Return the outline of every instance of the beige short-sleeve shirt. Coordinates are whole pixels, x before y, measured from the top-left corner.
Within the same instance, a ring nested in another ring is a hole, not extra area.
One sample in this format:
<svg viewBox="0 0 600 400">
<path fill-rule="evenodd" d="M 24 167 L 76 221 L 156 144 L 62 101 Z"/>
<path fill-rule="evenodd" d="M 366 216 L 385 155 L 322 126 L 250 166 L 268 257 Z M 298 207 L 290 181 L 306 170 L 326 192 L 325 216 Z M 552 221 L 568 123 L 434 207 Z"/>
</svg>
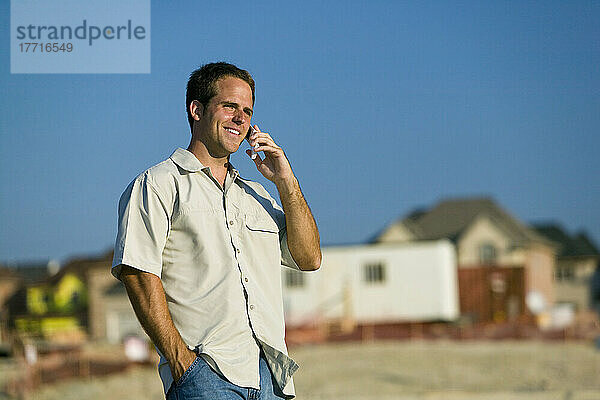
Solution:
<svg viewBox="0 0 600 400">
<path fill-rule="evenodd" d="M 243 387 L 259 388 L 259 350 L 263 350 L 276 380 L 285 395 L 294 396 L 292 375 L 299 366 L 287 355 L 280 274 L 282 265 L 299 270 L 289 251 L 283 211 L 261 184 L 241 179 L 234 168 L 230 167 L 223 188 L 191 152 L 178 147 L 170 158 L 141 173 L 127 188 L 119 201 L 119 217 L 112 272 L 115 277 L 119 277 L 121 264 L 154 274 L 161 278 L 171 316 L 185 343 L 209 360 L 211 366 L 233 383 Z M 166 360 L 161 356 L 159 370 L 166 393 L 173 380 Z"/>
</svg>

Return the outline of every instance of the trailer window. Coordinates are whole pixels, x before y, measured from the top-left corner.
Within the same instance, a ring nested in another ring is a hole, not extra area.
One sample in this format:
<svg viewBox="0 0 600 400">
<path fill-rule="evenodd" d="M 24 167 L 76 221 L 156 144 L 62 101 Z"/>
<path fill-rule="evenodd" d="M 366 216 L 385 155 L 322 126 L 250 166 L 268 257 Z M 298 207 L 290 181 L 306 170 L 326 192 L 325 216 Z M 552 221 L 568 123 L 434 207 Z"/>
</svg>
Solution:
<svg viewBox="0 0 600 400">
<path fill-rule="evenodd" d="M 300 288 L 305 286 L 305 275 L 301 272 L 289 269 L 285 269 L 285 286 L 289 288 Z"/>
<path fill-rule="evenodd" d="M 371 263 L 364 266 L 364 278 L 365 282 L 370 283 L 380 283 L 385 282 L 386 276 L 385 266 L 381 263 Z"/>
</svg>

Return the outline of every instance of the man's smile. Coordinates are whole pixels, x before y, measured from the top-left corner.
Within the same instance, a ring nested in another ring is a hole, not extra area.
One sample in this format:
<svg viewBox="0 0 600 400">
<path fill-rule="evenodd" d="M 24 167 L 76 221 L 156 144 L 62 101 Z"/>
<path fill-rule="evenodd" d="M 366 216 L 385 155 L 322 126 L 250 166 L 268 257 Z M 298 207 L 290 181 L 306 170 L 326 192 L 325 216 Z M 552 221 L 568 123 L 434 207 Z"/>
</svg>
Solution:
<svg viewBox="0 0 600 400">
<path fill-rule="evenodd" d="M 223 128 L 227 131 L 231 133 L 239 136 L 240 135 L 240 131 L 235 128 L 224 127 L 226 128 Z"/>
</svg>

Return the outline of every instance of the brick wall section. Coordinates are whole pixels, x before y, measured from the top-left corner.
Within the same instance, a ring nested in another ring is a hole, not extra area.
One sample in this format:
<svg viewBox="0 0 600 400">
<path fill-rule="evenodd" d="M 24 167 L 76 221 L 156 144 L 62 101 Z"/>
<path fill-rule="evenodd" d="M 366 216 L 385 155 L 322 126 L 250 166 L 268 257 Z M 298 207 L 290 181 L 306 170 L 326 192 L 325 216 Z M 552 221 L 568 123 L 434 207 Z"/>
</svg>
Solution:
<svg viewBox="0 0 600 400">
<path fill-rule="evenodd" d="M 515 320 L 526 314 L 525 299 L 525 271 L 523 267 L 485 267 L 458 268 L 459 298 L 461 315 L 468 317 L 473 322 L 502 322 L 510 320 Z"/>
</svg>

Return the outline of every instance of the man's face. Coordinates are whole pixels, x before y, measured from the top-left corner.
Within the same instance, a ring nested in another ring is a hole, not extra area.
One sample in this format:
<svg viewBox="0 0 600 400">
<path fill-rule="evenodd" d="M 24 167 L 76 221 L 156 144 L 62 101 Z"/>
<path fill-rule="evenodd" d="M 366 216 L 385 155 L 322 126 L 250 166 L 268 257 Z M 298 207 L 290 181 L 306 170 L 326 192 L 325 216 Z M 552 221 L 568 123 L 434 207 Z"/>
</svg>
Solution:
<svg viewBox="0 0 600 400">
<path fill-rule="evenodd" d="M 200 106 L 201 110 L 201 119 L 196 122 L 200 139 L 204 144 L 213 158 L 225 157 L 238 150 L 248 131 L 252 114 L 252 94 L 250 86 L 243 80 L 233 77 L 226 77 L 215 82 L 216 94 L 205 107 Z"/>
</svg>

